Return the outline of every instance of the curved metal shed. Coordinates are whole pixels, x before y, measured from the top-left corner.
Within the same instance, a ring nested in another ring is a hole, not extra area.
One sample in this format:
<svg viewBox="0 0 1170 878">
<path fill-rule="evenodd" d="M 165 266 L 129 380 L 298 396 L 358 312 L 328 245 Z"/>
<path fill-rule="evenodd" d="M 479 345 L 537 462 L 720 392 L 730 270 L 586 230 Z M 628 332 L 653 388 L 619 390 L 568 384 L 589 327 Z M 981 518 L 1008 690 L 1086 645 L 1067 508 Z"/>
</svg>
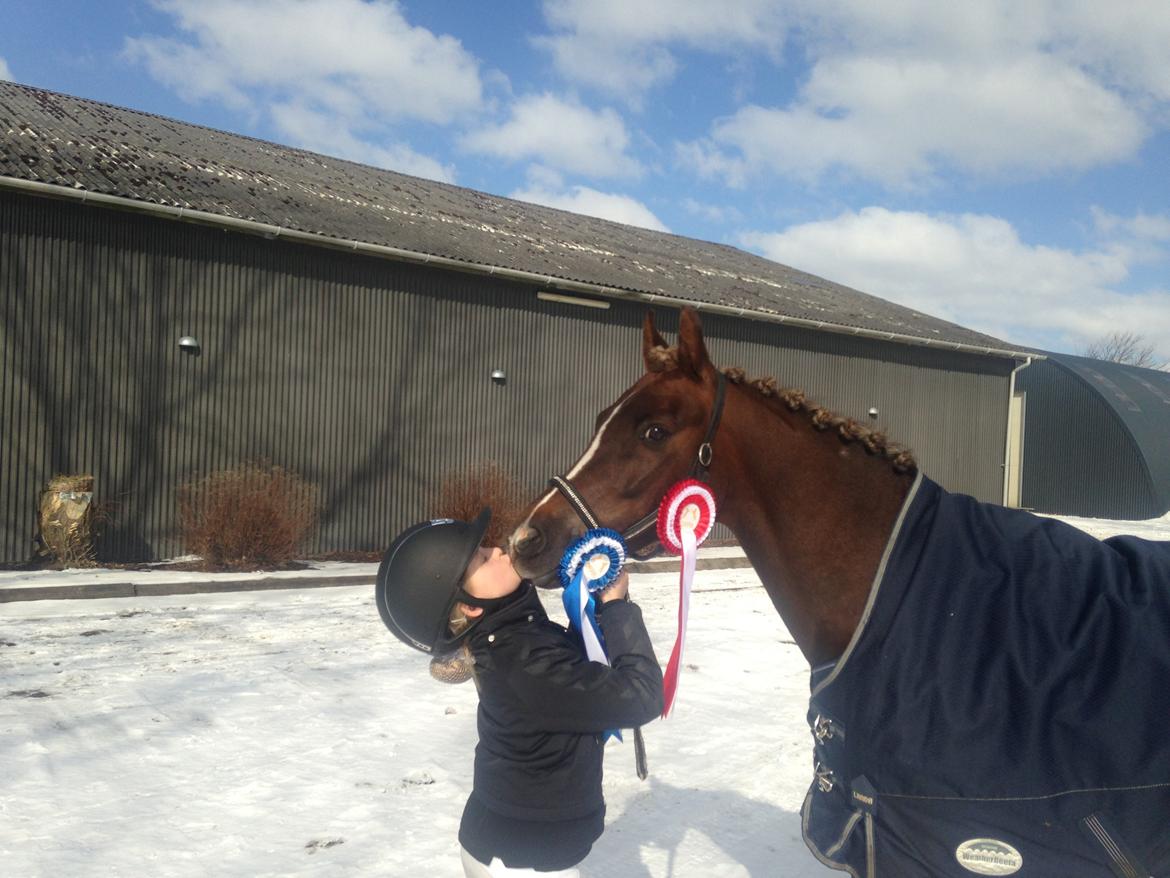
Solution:
<svg viewBox="0 0 1170 878">
<path fill-rule="evenodd" d="M 1170 510 L 1170 373 L 1070 355 L 1046 352 L 1046 358 L 1019 372 L 1016 387 L 1026 394 L 1022 505 L 1043 512 L 1106 518 L 1142 519 L 1160 516 Z"/>
</svg>

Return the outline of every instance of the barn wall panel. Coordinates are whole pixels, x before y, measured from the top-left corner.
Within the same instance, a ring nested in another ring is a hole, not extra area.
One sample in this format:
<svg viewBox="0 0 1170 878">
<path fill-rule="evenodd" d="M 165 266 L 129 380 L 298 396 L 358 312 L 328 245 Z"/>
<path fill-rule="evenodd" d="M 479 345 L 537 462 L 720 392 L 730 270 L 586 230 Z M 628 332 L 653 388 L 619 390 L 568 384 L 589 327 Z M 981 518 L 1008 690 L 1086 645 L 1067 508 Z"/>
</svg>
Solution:
<svg viewBox="0 0 1170 878">
<path fill-rule="evenodd" d="M 174 512 L 177 486 L 219 469 L 261 459 L 293 470 L 320 487 L 323 513 L 311 550 L 380 550 L 400 528 L 431 513 L 438 484 L 480 462 L 496 461 L 533 493 L 574 461 L 588 442 L 595 414 L 640 375 L 640 305 L 617 301 L 606 311 L 538 301 L 533 288 L 485 277 L 433 269 L 94 207 L 0 193 L 1 414 L 5 438 L 0 464 L 0 560 L 23 561 L 33 548 L 37 494 L 55 472 L 90 472 L 112 513 L 99 549 L 107 559 L 160 558 L 182 553 Z M 710 315 L 703 318 L 714 360 L 804 388 L 817 401 L 864 421 L 871 405 L 880 411 L 874 425 L 913 448 L 926 471 L 945 485 L 992 501 L 1000 496 L 1009 362 Z M 188 356 L 177 345 L 183 334 L 199 338 L 200 356 Z M 662 310 L 658 316 L 664 333 L 677 331 L 677 313 Z M 493 368 L 506 372 L 503 384 L 490 379 Z"/>
</svg>

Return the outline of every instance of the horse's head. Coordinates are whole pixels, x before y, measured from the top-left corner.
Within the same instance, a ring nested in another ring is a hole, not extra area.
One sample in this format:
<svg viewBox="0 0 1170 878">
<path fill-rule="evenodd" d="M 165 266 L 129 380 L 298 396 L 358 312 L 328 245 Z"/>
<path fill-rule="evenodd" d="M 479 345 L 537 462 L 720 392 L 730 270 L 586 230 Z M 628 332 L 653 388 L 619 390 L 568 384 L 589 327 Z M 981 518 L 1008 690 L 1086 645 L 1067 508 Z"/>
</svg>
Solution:
<svg viewBox="0 0 1170 878">
<path fill-rule="evenodd" d="M 678 346 L 671 349 L 655 328 L 652 312 L 647 313 L 643 327 L 643 358 L 647 372 L 597 417 L 593 439 L 565 477 L 602 525 L 623 532 L 655 511 L 666 491 L 676 482 L 690 475 L 711 423 L 719 374 L 709 360 L 697 315 L 690 309 L 682 310 Z M 527 510 L 510 539 L 509 548 L 518 572 L 542 585 L 554 585 L 555 569 L 565 546 L 587 529 L 583 519 L 563 494 L 554 488 L 537 499 Z M 627 536 L 631 553 L 651 546 L 657 539 L 652 525 L 639 534 Z"/>
</svg>

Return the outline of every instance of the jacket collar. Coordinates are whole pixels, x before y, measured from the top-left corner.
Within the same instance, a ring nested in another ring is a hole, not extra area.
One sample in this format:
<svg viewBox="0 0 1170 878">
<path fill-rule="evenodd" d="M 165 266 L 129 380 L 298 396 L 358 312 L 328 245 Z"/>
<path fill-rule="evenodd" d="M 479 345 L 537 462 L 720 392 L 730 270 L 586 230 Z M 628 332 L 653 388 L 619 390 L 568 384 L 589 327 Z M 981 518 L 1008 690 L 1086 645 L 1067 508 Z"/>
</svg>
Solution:
<svg viewBox="0 0 1170 878">
<path fill-rule="evenodd" d="M 483 620 L 475 627 L 475 635 L 481 635 L 493 631 L 516 620 L 534 614 L 546 619 L 546 614 L 534 584 L 529 580 L 523 580 L 514 594 L 514 599 L 489 611 L 485 612 Z"/>
</svg>

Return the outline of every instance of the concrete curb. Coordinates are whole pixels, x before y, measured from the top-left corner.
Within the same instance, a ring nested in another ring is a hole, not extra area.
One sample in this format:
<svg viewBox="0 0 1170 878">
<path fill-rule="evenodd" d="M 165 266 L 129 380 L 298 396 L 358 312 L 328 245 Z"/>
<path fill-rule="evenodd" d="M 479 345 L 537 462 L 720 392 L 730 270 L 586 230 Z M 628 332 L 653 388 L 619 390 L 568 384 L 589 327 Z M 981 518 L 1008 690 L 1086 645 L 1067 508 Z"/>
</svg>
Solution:
<svg viewBox="0 0 1170 878">
<path fill-rule="evenodd" d="M 268 577 L 257 579 L 151 582 L 105 582 L 57 585 L 48 584 L 0 588 L 0 603 L 20 601 L 117 598 L 189 594 L 329 587 L 353 585 L 373 585 L 375 577 L 363 574 L 345 576 L 301 577 Z"/>
<path fill-rule="evenodd" d="M 119 598 L 231 592 L 374 585 L 375 575 L 362 573 L 349 575 L 281 577 L 277 576 L 249 579 L 225 580 L 199 580 L 159 582 L 102 582 L 75 584 L 18 585 L 10 587 L 0 587 L 0 603 L 23 601 Z M 648 561 L 629 561 L 626 566 L 630 573 L 663 573 L 679 571 L 678 559 L 656 559 Z M 747 557 L 732 557 L 697 558 L 696 570 L 747 568 L 751 566 Z"/>
</svg>

